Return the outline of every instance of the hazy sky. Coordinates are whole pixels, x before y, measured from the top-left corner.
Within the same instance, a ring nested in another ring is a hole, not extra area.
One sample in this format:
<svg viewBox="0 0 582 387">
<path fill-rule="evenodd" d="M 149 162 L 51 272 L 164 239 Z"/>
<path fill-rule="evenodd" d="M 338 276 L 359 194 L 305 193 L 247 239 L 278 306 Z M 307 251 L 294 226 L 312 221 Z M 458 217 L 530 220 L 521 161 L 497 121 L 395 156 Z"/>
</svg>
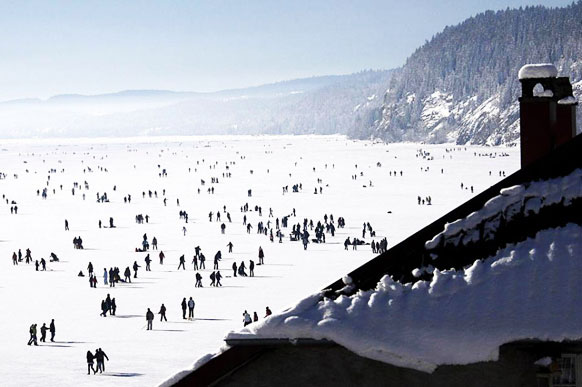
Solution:
<svg viewBox="0 0 582 387">
<path fill-rule="evenodd" d="M 157 1 L 99 0 L 48 1 L 0 0 L 0 100 L 27 97 L 47 97 L 54 94 L 71 93 L 93 94 L 128 89 L 160 89 L 206 91 L 247 86 L 307 76 L 356 72 L 363 69 L 391 68 L 400 66 L 417 47 L 447 25 L 453 25 L 483 10 L 538 4 L 561 6 L 570 4 L 572 0 L 434 0 L 334 1 L 326 0 L 252 1 L 195 1 L 161 0 Z"/>
</svg>

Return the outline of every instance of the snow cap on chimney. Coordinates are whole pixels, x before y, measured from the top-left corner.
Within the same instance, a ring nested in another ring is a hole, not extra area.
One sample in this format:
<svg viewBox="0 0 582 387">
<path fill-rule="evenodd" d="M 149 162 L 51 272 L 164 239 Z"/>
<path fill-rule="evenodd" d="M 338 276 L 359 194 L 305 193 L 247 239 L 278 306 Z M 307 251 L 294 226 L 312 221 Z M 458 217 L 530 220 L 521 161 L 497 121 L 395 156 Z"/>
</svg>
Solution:
<svg viewBox="0 0 582 387">
<path fill-rule="evenodd" d="M 547 63 L 543 64 L 532 64 L 524 65 L 519 71 L 518 75 L 520 80 L 524 79 L 541 78 L 556 78 L 558 74 L 557 68 L 552 64 Z"/>
</svg>

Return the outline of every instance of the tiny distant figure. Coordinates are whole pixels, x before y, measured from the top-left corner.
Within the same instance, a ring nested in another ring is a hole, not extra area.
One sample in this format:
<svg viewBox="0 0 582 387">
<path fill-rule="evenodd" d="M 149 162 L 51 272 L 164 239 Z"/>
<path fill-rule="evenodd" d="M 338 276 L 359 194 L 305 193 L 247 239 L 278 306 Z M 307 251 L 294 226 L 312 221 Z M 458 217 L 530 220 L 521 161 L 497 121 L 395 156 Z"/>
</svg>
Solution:
<svg viewBox="0 0 582 387">
<path fill-rule="evenodd" d="M 157 238 L 155 237 L 153 237 L 152 242 L 152 250 L 156 249 L 155 250 L 159 249 L 158 248 L 157 243 Z"/>
<path fill-rule="evenodd" d="M 264 263 L 264 259 L 263 261 L 264 255 L 264 253 L 262 247 L 259 247 L 258 257 L 259 259 L 258 265 L 263 265 Z"/>
<path fill-rule="evenodd" d="M 243 322 L 245 327 L 253 322 L 251 317 L 246 310 L 245 310 L 243 314 Z"/>
<path fill-rule="evenodd" d="M 147 312 L 146 312 L 147 330 L 152 330 L 152 328 L 154 316 L 153 312 L 148 308 Z"/>
<path fill-rule="evenodd" d="M 211 281 L 210 286 L 215 286 L 216 275 L 217 274 L 213 271 L 210 275 L 209 277 Z"/>
<path fill-rule="evenodd" d="M 141 266 L 137 264 L 137 261 L 134 261 L 133 267 L 134 273 L 134 278 L 138 278 L 137 277 L 138 268 L 141 267 Z"/>
<path fill-rule="evenodd" d="M 94 358 L 95 358 L 92 352 L 90 350 L 88 351 L 87 352 L 86 357 L 88 368 L 88 373 L 86 374 L 90 375 L 91 373 L 92 370 L 94 374 L 96 371 L 94 367 L 93 366 L 94 362 Z"/>
<path fill-rule="evenodd" d="M 271 315 L 272 313 L 272 312 L 268 306 L 266 307 L 265 318 Z"/>
<path fill-rule="evenodd" d="M 150 265 L 151 261 L 150 255 L 148 253 L 144 260 L 146 264 L 146 269 L 144 270 L 148 271 L 151 271 Z"/>
<path fill-rule="evenodd" d="M 41 328 L 40 327 L 41 335 L 40 341 L 42 342 L 46 342 L 46 335 L 48 328 L 44 322 Z"/>
<path fill-rule="evenodd" d="M 67 219 L 65 219 L 65 230 L 68 231 L 69 229 L 69 224 Z"/>
<path fill-rule="evenodd" d="M 214 286 L 222 286 L 222 285 L 220 281 L 222 278 L 222 276 L 219 270 L 218 272 L 217 270 L 216 274 L 215 279 L 216 277 L 216 285 Z"/>
<path fill-rule="evenodd" d="M 256 310 L 253 315 L 253 322 L 257 322 L 259 318 L 258 317 Z"/>
<path fill-rule="evenodd" d="M 236 262 L 233 262 L 232 266 L 233 272 L 233 276 L 236 277 L 237 275 L 237 267 Z"/>
<path fill-rule="evenodd" d="M 185 269 L 185 259 L 184 255 L 181 255 L 179 258 L 179 265 L 177 269 L 178 271 L 180 267 L 182 267 L 184 271 Z"/>
<path fill-rule="evenodd" d="M 163 265 L 163 261 L 165 257 L 165 253 L 164 255 L 163 251 L 160 251 L 159 255 L 160 265 Z"/>
<path fill-rule="evenodd" d="M 188 320 L 193 320 L 194 318 L 194 313 L 195 303 L 191 296 L 188 301 L 188 307 L 189 311 Z"/>
<path fill-rule="evenodd" d="M 161 315 L 160 317 L 160 321 L 165 320 L 167 323 L 166 312 L 166 308 L 164 304 L 162 302 L 161 308 L 160 306 L 160 311 L 157 313 Z"/>
<path fill-rule="evenodd" d="M 32 324 L 29 329 L 30 338 L 28 342 L 28 345 L 34 344 L 35 346 L 39 345 L 37 343 L 37 324 Z"/>
<path fill-rule="evenodd" d="M 230 253 L 232 253 L 233 246 L 232 242 L 229 241 L 228 245 L 227 243 L 228 251 Z"/>
<path fill-rule="evenodd" d="M 254 270 L 255 264 L 253 260 L 250 260 L 249 269 L 249 275 L 250 277 L 254 277 Z"/>
<path fill-rule="evenodd" d="M 54 338 L 56 333 L 55 322 L 54 324 L 54 319 L 52 319 L 50 324 L 49 326 L 49 330 L 51 334 L 50 342 L 54 342 Z"/>
<path fill-rule="evenodd" d="M 181 303 L 182 312 L 183 316 L 183 319 L 187 319 L 186 318 L 187 302 L 185 297 L 184 297 Z"/>
<path fill-rule="evenodd" d="M 184 226 L 183 226 L 182 230 L 183 232 L 184 237 L 185 236 L 187 231 L 186 227 Z"/>
<path fill-rule="evenodd" d="M 202 278 L 201 274 L 197 272 L 195 276 L 196 281 L 195 283 L 195 287 L 203 287 L 202 282 L 201 283 Z"/>
<path fill-rule="evenodd" d="M 104 284 L 104 285 L 108 285 L 108 272 L 106 268 L 104 268 L 103 278 Z"/>
</svg>

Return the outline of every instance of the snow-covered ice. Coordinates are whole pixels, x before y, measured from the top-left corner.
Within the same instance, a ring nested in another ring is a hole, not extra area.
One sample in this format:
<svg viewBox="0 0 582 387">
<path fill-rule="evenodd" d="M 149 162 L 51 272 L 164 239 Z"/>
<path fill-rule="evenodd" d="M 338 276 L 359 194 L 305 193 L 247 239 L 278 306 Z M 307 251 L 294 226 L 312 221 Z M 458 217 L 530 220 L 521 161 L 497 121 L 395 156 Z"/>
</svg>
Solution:
<svg viewBox="0 0 582 387">
<path fill-rule="evenodd" d="M 379 238 L 388 237 L 389 247 L 498 181 L 500 170 L 511 174 L 519 165 L 519 149 L 446 145 L 384 144 L 349 140 L 339 136 L 305 136 L 245 137 L 218 137 L 49 140 L 3 141 L 0 147 L 0 172 L 7 176 L 0 180 L 0 194 L 18 203 L 18 215 L 10 215 L 10 205 L 3 200 L 0 209 L 0 301 L 6 314 L 0 321 L 0 372 L 3 386 L 83 386 L 106 385 L 140 386 L 155 385 L 181 370 L 190 368 L 196 359 L 221 347 L 225 333 L 242 327 L 242 313 L 245 309 L 263 319 L 266 305 L 275 313 L 318 291 L 375 256 L 367 245 L 345 252 L 342 242 L 347 237 L 361 237 L 362 222 L 370 222 Z M 307 218 L 323 221 L 324 213 L 346 218 L 346 229 L 337 229 L 335 239 L 328 234 L 326 244 L 311 243 L 305 252 L 299 242 L 290 242 L 287 236 L 292 224 Z M 267 236 L 256 234 L 257 222 L 289 215 L 295 207 L 297 218 L 291 216 L 284 243 L 270 242 Z M 137 280 L 111 288 L 103 286 L 102 268 L 131 266 L 135 260 L 141 265 Z M 47 272 L 35 272 L 34 265 L 12 265 L 11 255 L 19 249 L 31 248 L 33 259 L 47 258 L 54 251 L 62 262 L 48 263 Z M 56 342 L 27 346 L 29 325 L 47 323 L 54 317 L 56 325 Z M 135 252 L 145 234 L 157 238 L 166 258 L 164 265 L 159 265 L 156 251 L 152 252 L 152 272 L 145 272 L 144 252 Z M 231 263 L 256 259 L 259 245 L 265 250 L 265 265 L 255 267 L 255 278 L 231 278 Z M 104 375 L 86 375 L 85 352 L 101 347 L 109 357 Z M 196 245 L 200 245 L 207 259 L 202 288 L 194 288 L 194 273 L 190 262 Z M 208 287 L 214 253 L 220 249 L 224 255 L 220 265 L 223 288 Z M 152 331 L 146 331 L 145 311 L 150 307 L 155 314 L 163 302 L 168 309 L 168 322 L 160 323 L 156 314 Z M 222 235 L 219 222 L 208 222 L 208 213 L 220 211 L 225 204 L 233 219 Z M 180 306 L 181 298 L 192 296 L 196 302 L 195 321 L 182 321 Z M 117 300 L 117 316 L 100 317 L 100 302 L 109 293 Z M 86 275 L 88 262 L 93 262 L 99 282 L 97 289 L 89 288 L 88 277 L 76 277 L 81 269 Z M 246 214 L 253 226 L 251 235 L 243 228 L 240 207 L 248 202 L 253 211 Z M 73 250 L 72 237 L 82 236 L 85 250 Z M 149 224 L 135 224 L 136 214 L 149 214 Z M 98 219 L 105 225 L 112 216 L 117 227 L 98 229 Z M 177 271 L 179 255 L 186 254 L 186 270 Z M 107 193 L 110 203 L 96 203 L 96 193 Z M 417 205 L 417 198 L 431 195 L 432 205 Z M 180 209 L 189 212 L 188 225 L 177 216 Z M 46 187 L 49 195 L 45 201 L 35 192 Z M 157 191 L 158 198 L 141 197 L 147 190 Z M 302 192 L 292 194 L 291 185 L 302 183 Z M 234 253 L 226 253 L 228 240 L 234 243 Z M 419 157 L 418 148 L 430 153 L 430 157 Z M 254 210 L 255 204 L 262 206 L 262 218 Z M 122 201 L 128 193 L 133 197 L 129 205 Z M 166 188 L 167 206 L 163 204 L 162 190 Z M 74 181 L 82 186 L 72 195 Z M 158 177 L 162 169 L 167 169 L 168 177 Z M 64 219 L 69 221 L 70 231 L 64 231 Z M 322 187 L 323 194 L 313 194 L 315 188 Z M 218 177 L 219 184 L 211 184 L 211 177 Z M 284 185 L 289 185 L 289 193 L 281 193 Z M 272 206 L 275 218 L 267 217 Z M 322 325 L 338 323 L 328 319 Z M 206 192 L 213 185 L 215 194 Z"/>
</svg>

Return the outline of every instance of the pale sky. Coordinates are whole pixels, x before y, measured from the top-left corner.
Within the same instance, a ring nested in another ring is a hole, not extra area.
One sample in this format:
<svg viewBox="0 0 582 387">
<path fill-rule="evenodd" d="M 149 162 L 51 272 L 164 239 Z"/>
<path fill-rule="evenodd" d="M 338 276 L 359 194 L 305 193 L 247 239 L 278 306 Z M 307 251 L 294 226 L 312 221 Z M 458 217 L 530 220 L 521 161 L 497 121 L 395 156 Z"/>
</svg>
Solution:
<svg viewBox="0 0 582 387">
<path fill-rule="evenodd" d="M 454 25 L 475 14 L 487 10 L 538 4 L 555 7 L 570 4 L 572 0 L 353 0 L 228 1 L 222 0 L 96 1 L 86 0 L 54 1 L 0 0 L 0 100 L 29 97 L 45 98 L 57 94 L 69 93 L 94 94 L 131 89 L 160 89 L 190 91 L 208 91 L 242 87 L 316 75 L 352 73 L 365 69 L 386 69 L 400 66 L 415 49 L 447 25 Z"/>
</svg>

